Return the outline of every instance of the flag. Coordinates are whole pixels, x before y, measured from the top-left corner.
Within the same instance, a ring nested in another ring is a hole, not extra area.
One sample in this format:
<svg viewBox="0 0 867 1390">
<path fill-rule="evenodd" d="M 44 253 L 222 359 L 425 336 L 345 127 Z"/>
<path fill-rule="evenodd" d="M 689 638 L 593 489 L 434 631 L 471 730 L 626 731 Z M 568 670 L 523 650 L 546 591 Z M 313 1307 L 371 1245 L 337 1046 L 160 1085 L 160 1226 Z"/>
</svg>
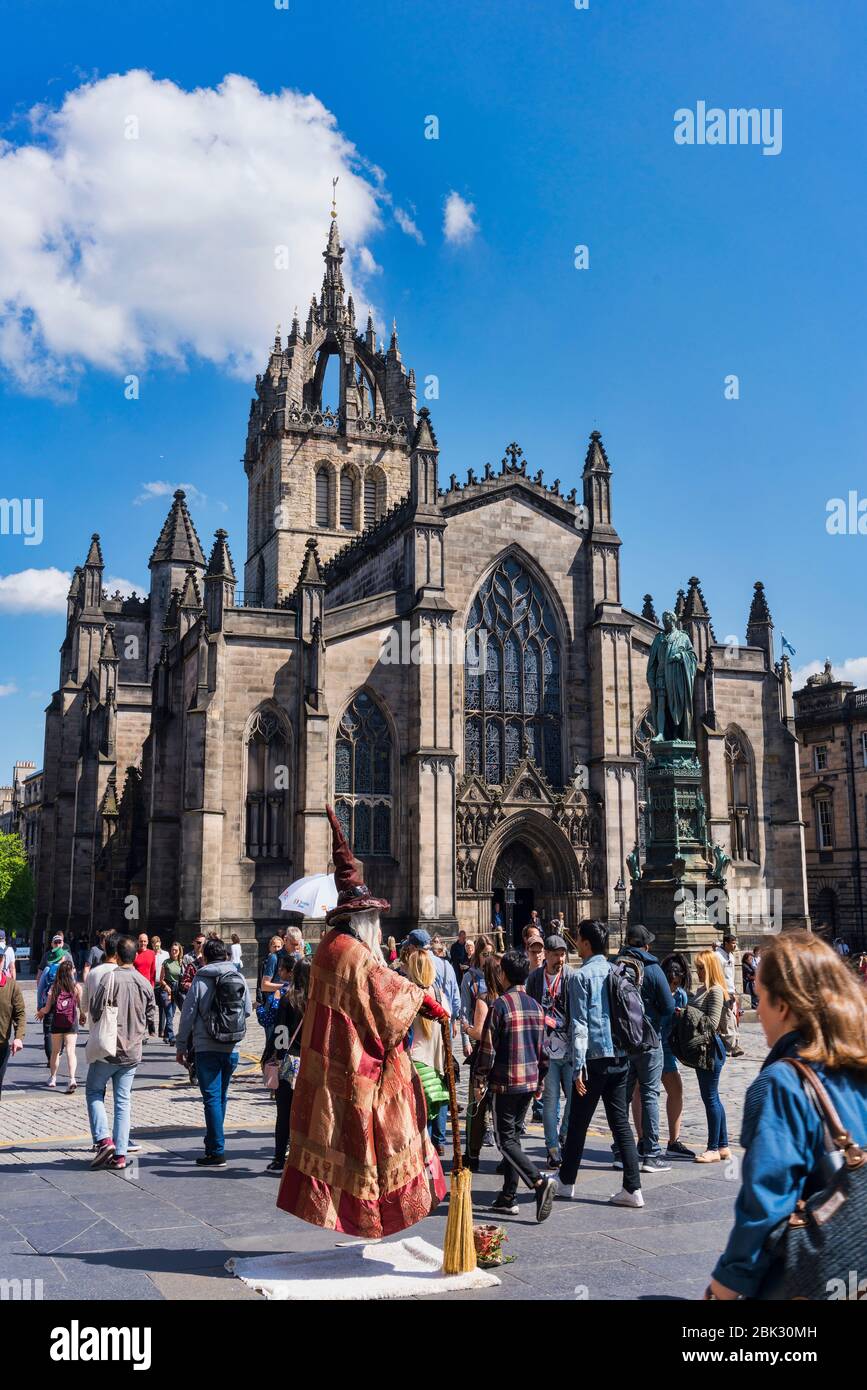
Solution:
<svg viewBox="0 0 867 1390">
<path fill-rule="evenodd" d="M 789 655 L 793 656 L 797 653 L 794 648 L 787 640 L 781 632 L 781 640 L 783 653 Z"/>
</svg>

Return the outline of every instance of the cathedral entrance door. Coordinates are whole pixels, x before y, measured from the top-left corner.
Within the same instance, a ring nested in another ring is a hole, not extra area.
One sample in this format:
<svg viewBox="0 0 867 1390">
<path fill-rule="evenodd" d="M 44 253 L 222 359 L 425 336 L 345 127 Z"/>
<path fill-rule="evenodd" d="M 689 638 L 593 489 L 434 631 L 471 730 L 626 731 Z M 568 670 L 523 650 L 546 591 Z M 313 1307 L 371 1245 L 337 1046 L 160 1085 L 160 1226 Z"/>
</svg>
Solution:
<svg viewBox="0 0 867 1390">
<path fill-rule="evenodd" d="M 532 848 L 523 841 L 512 841 L 501 855 L 494 870 L 493 899 L 499 905 L 503 920 L 505 941 L 509 944 L 520 947 L 522 930 L 529 920 L 532 910 L 539 902 L 542 895 L 542 884 L 539 866 Z M 515 901 L 512 915 L 513 921 L 509 921 L 509 908 L 505 901 L 506 886 L 511 881 L 515 891 Z"/>
</svg>

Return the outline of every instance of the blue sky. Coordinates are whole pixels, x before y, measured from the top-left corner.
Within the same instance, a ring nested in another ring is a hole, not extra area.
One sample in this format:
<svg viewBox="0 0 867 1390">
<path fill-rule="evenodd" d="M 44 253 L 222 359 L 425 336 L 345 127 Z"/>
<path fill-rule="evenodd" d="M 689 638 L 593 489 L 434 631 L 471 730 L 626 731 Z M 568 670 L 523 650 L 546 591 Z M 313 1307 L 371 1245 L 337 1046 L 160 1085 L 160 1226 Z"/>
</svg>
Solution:
<svg viewBox="0 0 867 1390">
<path fill-rule="evenodd" d="M 637 608 L 648 590 L 662 606 L 693 573 L 700 577 L 719 637 L 743 632 L 754 580 L 763 579 L 775 621 L 797 649 L 796 668 L 829 656 L 841 670 L 867 681 L 867 644 L 861 619 L 866 537 L 826 533 L 827 500 L 867 492 L 865 472 L 865 193 L 862 130 L 865 35 L 857 3 L 602 3 L 551 3 L 321 4 L 136 3 L 45 6 L 0 3 L 3 31 L 0 187 L 11 176 L 11 233 L 0 216 L 0 288 L 13 328 L 0 334 L 0 495 L 44 498 L 43 543 L 0 534 L 0 692 L 0 781 L 18 756 L 42 762 L 42 709 L 55 685 L 64 613 L 33 610 L 42 579 L 2 583 L 27 570 L 67 572 L 84 559 L 91 530 L 101 533 L 108 575 L 141 586 L 169 499 L 149 496 L 156 484 L 192 484 L 192 511 L 203 542 L 225 525 L 239 566 L 244 557 L 245 483 L 241 462 L 254 365 L 264 366 L 273 328 L 318 289 L 333 172 L 351 276 L 385 328 L 396 314 L 404 360 L 441 383 L 432 408 L 444 477 L 499 460 L 510 439 L 566 489 L 577 483 L 590 429 L 601 429 L 614 471 L 614 518 L 622 539 L 624 603 Z M 783 109 L 783 151 L 771 158 L 755 146 L 676 146 L 673 112 L 697 104 Z M 293 261 L 289 277 L 251 270 L 250 238 L 268 249 L 285 237 Z M 455 241 L 444 236 L 443 205 L 452 192 L 472 209 L 470 235 Z M 119 147 L 118 114 L 126 120 L 133 90 L 142 97 L 141 139 Z M 316 97 L 318 117 L 295 98 L 284 98 L 285 135 L 270 97 L 284 89 Z M 29 253 L 33 225 L 52 254 L 56 283 Z M 124 399 L 124 376 L 140 376 L 139 400 Z M 575 245 L 589 246 L 590 269 L 574 269 Z M 724 377 L 738 374 L 739 400 L 724 399 Z M 439 117 L 439 140 L 424 139 L 425 116 Z M 58 125 L 40 106 L 76 113 Z M 79 182 L 104 173 L 98 197 Z"/>
</svg>

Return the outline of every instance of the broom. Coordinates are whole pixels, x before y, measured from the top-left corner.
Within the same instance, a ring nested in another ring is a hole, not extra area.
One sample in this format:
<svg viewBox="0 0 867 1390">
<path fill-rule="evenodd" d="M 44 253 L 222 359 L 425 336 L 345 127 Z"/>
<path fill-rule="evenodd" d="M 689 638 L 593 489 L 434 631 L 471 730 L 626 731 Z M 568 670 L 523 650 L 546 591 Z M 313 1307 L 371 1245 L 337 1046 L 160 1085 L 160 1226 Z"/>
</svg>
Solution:
<svg viewBox="0 0 867 1390">
<path fill-rule="evenodd" d="M 471 1171 L 463 1165 L 453 1060 L 449 1030 L 452 1019 L 443 1019 L 440 1023 L 444 1044 L 453 1147 L 453 1166 L 451 1174 L 450 1197 L 444 1241 L 443 1273 L 447 1275 L 469 1273 L 478 1268 L 474 1243 L 471 1183 Z"/>
</svg>

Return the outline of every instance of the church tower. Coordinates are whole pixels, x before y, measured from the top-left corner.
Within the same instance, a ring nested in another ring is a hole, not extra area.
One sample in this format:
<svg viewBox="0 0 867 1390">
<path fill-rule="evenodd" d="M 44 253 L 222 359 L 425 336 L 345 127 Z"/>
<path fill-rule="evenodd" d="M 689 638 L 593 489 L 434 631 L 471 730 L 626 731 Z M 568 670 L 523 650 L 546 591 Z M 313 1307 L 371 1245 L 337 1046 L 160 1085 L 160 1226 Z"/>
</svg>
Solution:
<svg viewBox="0 0 867 1390">
<path fill-rule="evenodd" d="M 248 480 L 248 529 L 243 602 L 252 607 L 276 607 L 290 597 L 298 582 L 308 539 L 314 537 L 323 563 L 354 537 L 371 526 L 409 492 L 409 453 L 416 419 L 414 373 L 402 364 L 395 324 L 387 351 L 377 347 L 374 325 L 369 314 L 364 332 L 358 332 L 352 295 L 346 296 L 342 270 L 345 248 L 341 245 L 336 209 L 333 203 L 321 292 L 311 300 L 303 332 L 296 311 L 285 343 L 278 329 L 266 369 L 256 380 L 256 394 L 251 404 L 244 464 Z"/>
</svg>

